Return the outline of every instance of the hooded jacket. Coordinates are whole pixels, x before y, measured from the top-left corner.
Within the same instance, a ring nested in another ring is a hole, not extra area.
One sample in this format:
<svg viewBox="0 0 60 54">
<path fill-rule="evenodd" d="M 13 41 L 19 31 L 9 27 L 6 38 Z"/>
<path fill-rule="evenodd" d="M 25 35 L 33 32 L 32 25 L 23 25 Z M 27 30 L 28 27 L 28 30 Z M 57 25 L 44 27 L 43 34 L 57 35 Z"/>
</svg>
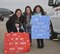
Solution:
<svg viewBox="0 0 60 54">
<path fill-rule="evenodd" d="M 17 32 L 17 27 L 16 29 L 15 23 L 18 23 L 19 25 L 19 32 L 23 32 L 24 31 L 24 27 L 22 28 L 24 20 L 24 18 L 21 14 L 21 17 L 18 18 L 15 14 L 12 16 L 11 17 L 6 23 L 7 32 Z"/>
</svg>

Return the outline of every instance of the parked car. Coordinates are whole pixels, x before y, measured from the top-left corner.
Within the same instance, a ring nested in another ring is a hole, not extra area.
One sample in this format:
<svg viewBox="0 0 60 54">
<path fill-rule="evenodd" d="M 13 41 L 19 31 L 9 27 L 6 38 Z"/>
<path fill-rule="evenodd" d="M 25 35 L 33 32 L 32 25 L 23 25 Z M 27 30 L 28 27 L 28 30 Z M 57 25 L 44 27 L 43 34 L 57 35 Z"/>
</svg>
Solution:
<svg viewBox="0 0 60 54">
<path fill-rule="evenodd" d="M 14 12 L 8 9 L 4 8 L 0 8 L 0 14 L 4 15 L 2 16 L 7 16 L 13 14 Z"/>
<path fill-rule="evenodd" d="M 46 14 L 50 16 L 50 18 L 52 25 L 52 31 L 51 29 L 52 33 L 51 33 L 54 39 L 56 37 L 57 39 L 58 35 L 59 33 L 60 35 L 60 0 L 49 0 L 49 4 L 48 5 L 52 7 L 52 8 L 49 13 Z M 59 2 L 58 3 L 58 1 L 59 1 Z"/>
</svg>

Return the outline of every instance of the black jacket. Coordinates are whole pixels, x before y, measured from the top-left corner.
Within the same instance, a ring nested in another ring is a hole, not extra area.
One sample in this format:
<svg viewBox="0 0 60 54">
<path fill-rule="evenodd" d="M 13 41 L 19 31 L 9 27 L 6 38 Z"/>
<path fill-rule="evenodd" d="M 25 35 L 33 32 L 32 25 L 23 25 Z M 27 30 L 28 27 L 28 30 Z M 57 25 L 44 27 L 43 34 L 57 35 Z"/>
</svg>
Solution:
<svg viewBox="0 0 60 54">
<path fill-rule="evenodd" d="M 20 27 L 23 25 L 24 17 L 22 15 L 19 19 L 19 20 L 18 19 L 16 15 L 15 14 L 12 16 L 11 17 L 7 22 L 6 24 L 7 32 L 17 32 L 17 27 L 16 29 L 15 24 L 17 19 L 19 21 L 19 32 L 23 32 L 25 30 Z M 23 27 L 24 29 L 24 26 Z"/>
</svg>

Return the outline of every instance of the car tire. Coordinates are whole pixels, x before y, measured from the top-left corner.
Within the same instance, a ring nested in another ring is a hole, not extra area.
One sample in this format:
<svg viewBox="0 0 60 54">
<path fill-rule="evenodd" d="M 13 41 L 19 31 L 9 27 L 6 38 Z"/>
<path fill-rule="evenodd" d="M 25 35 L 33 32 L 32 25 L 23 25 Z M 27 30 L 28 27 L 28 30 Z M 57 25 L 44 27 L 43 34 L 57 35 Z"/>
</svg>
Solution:
<svg viewBox="0 0 60 54">
<path fill-rule="evenodd" d="M 55 31 L 54 33 L 52 22 L 50 20 L 50 35 L 51 33 L 50 38 L 51 40 L 56 39 L 57 39 L 57 35 L 58 35 Z"/>
</svg>

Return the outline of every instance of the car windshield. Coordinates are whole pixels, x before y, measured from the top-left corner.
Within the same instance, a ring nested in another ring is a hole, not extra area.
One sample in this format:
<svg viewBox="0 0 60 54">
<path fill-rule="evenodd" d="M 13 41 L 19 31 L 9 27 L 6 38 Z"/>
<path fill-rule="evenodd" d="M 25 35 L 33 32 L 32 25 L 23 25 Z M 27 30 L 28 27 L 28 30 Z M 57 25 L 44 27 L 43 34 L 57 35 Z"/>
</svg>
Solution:
<svg viewBox="0 0 60 54">
<path fill-rule="evenodd" d="M 60 0 L 49 0 L 48 5 L 51 6 L 55 6 L 53 7 L 60 6 Z"/>
</svg>

